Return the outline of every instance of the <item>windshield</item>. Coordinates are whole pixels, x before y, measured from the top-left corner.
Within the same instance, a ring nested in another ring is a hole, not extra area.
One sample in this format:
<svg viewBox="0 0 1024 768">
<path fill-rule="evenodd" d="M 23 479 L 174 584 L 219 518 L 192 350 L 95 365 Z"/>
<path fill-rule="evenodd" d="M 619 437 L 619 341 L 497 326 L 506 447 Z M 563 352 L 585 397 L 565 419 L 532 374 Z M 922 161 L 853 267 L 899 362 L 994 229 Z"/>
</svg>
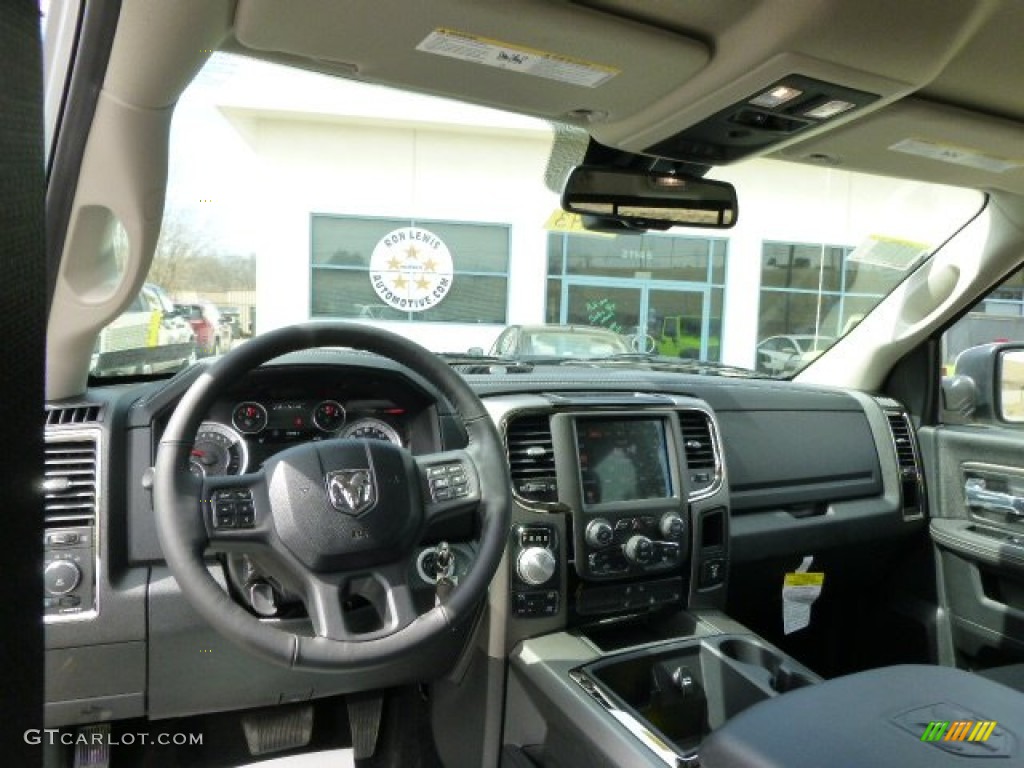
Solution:
<svg viewBox="0 0 1024 768">
<path fill-rule="evenodd" d="M 91 366 L 95 378 L 176 371 L 200 357 L 221 354 L 254 334 L 310 319 L 346 319 L 394 330 L 438 352 L 479 356 L 614 359 L 617 366 L 701 362 L 700 371 L 745 369 L 767 376 L 791 377 L 858 324 L 904 277 L 980 208 L 978 192 L 761 159 L 712 170 L 709 176 L 734 183 L 741 203 L 738 225 L 728 230 L 674 229 L 660 233 L 598 234 L 585 231 L 578 217 L 564 212 L 545 179 L 556 133 L 550 123 L 216 53 L 184 94 L 174 113 L 162 234 L 146 284 L 152 289 L 99 334 Z"/>
</svg>

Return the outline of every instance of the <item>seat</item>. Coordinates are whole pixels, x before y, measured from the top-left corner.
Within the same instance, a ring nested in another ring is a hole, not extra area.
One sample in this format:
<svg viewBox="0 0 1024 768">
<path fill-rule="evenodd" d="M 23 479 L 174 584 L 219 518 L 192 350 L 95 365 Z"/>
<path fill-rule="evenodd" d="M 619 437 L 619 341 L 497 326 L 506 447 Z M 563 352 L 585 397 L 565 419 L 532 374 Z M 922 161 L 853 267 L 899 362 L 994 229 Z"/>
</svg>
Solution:
<svg viewBox="0 0 1024 768">
<path fill-rule="evenodd" d="M 1014 664 L 985 669 L 977 671 L 977 674 L 988 679 L 1019 691 L 1024 692 L 1024 664 Z"/>
</svg>

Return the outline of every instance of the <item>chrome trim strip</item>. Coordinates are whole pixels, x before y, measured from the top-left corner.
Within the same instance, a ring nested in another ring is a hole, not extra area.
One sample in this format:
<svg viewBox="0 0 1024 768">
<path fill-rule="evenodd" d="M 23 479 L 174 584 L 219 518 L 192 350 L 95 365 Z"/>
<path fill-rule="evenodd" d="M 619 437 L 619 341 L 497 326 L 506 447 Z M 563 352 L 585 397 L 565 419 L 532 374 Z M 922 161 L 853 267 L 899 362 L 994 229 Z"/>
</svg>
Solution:
<svg viewBox="0 0 1024 768">
<path fill-rule="evenodd" d="M 603 689 L 582 670 L 577 669 L 569 671 L 569 676 L 572 680 L 657 757 L 663 763 L 671 768 L 683 768 L 687 766 L 700 766 L 698 755 L 683 756 L 679 754 L 668 744 L 654 733 L 648 726 L 628 712 L 619 708 Z"/>
</svg>

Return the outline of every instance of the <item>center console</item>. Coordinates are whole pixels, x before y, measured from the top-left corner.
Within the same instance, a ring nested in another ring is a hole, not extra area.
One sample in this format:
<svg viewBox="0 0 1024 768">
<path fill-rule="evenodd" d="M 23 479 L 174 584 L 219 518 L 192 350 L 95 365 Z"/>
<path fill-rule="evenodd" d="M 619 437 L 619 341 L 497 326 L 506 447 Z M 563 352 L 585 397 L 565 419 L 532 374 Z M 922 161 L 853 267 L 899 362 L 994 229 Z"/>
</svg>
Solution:
<svg viewBox="0 0 1024 768">
<path fill-rule="evenodd" d="M 816 674 L 726 616 L 711 612 L 703 614 L 679 613 L 658 630 L 672 639 L 626 644 L 637 637 L 625 627 L 555 633 L 526 641 L 513 653 L 504 726 L 506 750 L 521 750 L 537 764 L 567 766 L 700 766 L 699 750 L 709 737 L 734 716 L 758 703 L 822 681 Z"/>
</svg>

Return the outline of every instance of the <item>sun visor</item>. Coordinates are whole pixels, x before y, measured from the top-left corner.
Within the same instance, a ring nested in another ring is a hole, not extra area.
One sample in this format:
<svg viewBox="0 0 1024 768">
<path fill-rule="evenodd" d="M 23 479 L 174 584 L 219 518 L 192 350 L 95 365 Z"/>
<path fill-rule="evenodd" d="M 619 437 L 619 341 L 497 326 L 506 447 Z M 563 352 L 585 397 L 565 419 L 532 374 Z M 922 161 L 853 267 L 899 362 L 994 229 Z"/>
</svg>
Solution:
<svg viewBox="0 0 1024 768">
<path fill-rule="evenodd" d="M 1020 123 L 967 111 L 917 98 L 908 98 L 883 108 L 853 123 L 785 148 L 777 156 L 784 159 L 838 167 L 847 170 L 881 173 L 982 189 L 999 189 L 1020 194 L 1024 192 L 1024 148 L 1020 140 Z"/>
<path fill-rule="evenodd" d="M 641 111 L 681 86 L 709 62 L 709 50 L 695 39 L 577 6 L 533 0 L 482 3 L 453 0 L 415 4 L 400 0 L 369 3 L 352 0 L 239 0 L 234 29 L 237 42 L 250 49 L 310 60 L 326 71 L 334 71 L 371 82 L 455 97 L 480 104 L 580 124 L 614 121 Z M 390 26 L 380 22 L 389 15 L 384 6 L 403 23 Z"/>
</svg>

